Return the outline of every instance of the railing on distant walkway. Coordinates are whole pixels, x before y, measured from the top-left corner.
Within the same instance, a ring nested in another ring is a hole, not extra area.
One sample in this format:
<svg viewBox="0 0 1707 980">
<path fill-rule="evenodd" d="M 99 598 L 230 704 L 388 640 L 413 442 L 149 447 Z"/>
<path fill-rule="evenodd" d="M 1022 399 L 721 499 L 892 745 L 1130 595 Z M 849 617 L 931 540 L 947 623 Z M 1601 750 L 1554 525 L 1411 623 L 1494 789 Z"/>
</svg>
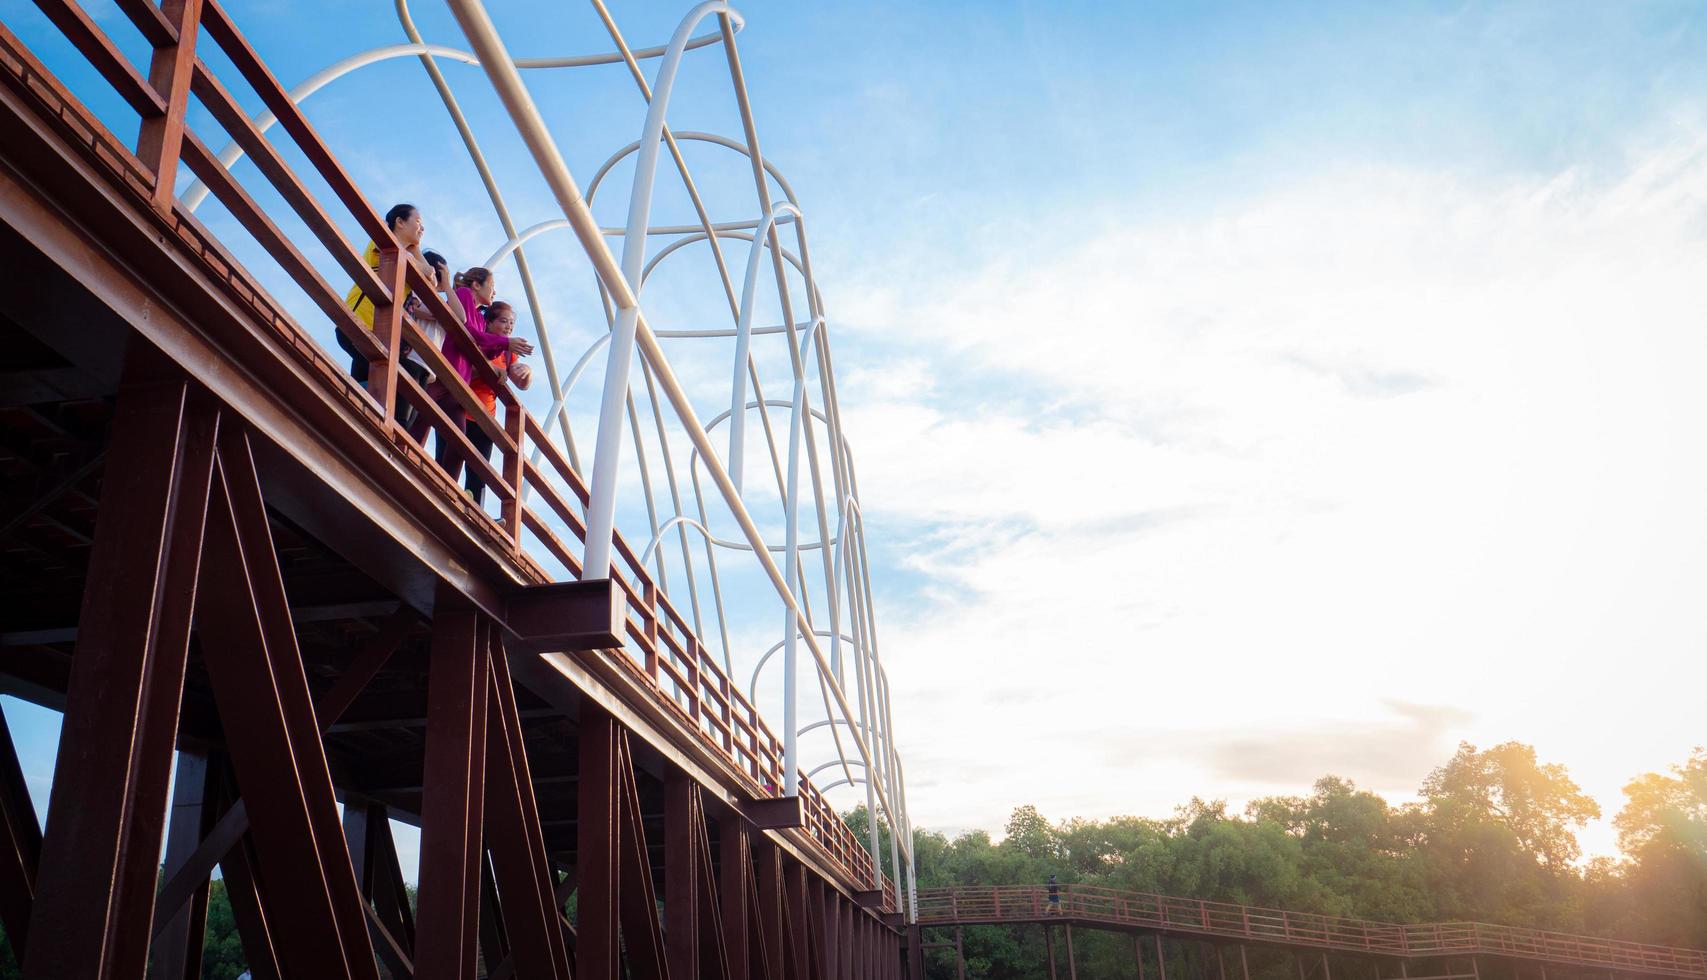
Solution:
<svg viewBox="0 0 1707 980">
<path fill-rule="evenodd" d="M 1303 946 L 1365 954 L 1407 957 L 1489 954 L 1646 974 L 1696 978 L 1707 977 L 1707 951 L 1662 946 L 1481 923 L 1397 924 L 1071 884 L 1059 886 L 1059 906 L 1051 907 L 1048 885 L 986 886 L 922 889 L 918 892 L 918 921 L 924 925 L 1046 921 L 1056 918 L 1256 943 Z"/>
<path fill-rule="evenodd" d="M 581 561 L 550 527 L 552 514 L 579 540 L 585 537 L 586 483 L 482 355 L 418 265 L 406 259 L 389 229 L 217 0 L 184 0 L 175 19 L 147 0 L 121 0 L 116 4 L 153 48 L 153 63 L 146 77 L 75 0 L 37 0 L 37 5 L 142 120 L 135 152 L 118 140 L 4 24 L 0 24 L 0 80 L 34 103 L 53 127 L 83 149 L 109 182 L 153 210 L 241 307 L 275 332 L 302 361 L 304 383 L 329 385 L 406 456 L 415 460 L 420 478 L 458 504 L 477 531 L 503 541 L 524 573 L 541 580 L 548 576 L 524 548 L 523 528 L 576 577 Z M 612 574 L 629 599 L 628 646 L 620 660 L 697 734 L 748 778 L 755 796 L 779 796 L 783 785 L 783 744 L 713 658 L 625 540 L 615 537 Z M 174 195 L 179 162 L 186 164 L 370 364 L 368 387 L 356 386 Z M 335 261 L 375 304 L 374 328 L 370 330 L 185 120 L 192 92 L 237 143 Z M 277 150 L 268 142 L 194 49 L 204 33 L 228 59 L 382 255 L 377 276 Z M 455 481 L 434 465 L 394 417 L 399 400 L 413 406 L 498 497 L 503 520 L 497 523 L 463 499 Z M 807 833 L 855 885 L 879 880 L 870 855 L 822 795 L 802 776 Z M 420 299 L 496 397 L 503 417 L 490 416 L 470 388 L 394 299 L 406 289 Z M 468 417 L 493 441 L 501 462 L 494 468 L 401 364 L 404 344 L 420 354 Z M 881 877 L 886 909 L 899 909 L 893 881 Z M 547 466 L 542 470 L 527 458 L 536 447 Z M 524 486 L 547 510 L 527 507 Z"/>
</svg>

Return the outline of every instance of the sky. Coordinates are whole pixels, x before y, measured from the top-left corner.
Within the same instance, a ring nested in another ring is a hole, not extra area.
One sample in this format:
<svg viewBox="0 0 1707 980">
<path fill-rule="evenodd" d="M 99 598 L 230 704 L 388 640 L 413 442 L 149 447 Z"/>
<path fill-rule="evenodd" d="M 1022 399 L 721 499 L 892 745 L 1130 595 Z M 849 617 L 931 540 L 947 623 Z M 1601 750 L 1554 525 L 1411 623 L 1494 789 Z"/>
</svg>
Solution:
<svg viewBox="0 0 1707 980">
<path fill-rule="evenodd" d="M 1590 855 L 1615 852 L 1610 822 L 1629 778 L 1679 762 L 1699 743 L 1707 581 L 1707 339 L 1699 290 L 1707 247 L 1707 9 L 1691 3 L 875 3 L 858 5 L 742 3 L 741 55 L 765 154 L 787 177 L 805 210 L 872 551 L 879 630 L 915 826 L 999 831 L 1012 807 L 1033 803 L 1048 817 L 1164 816 L 1193 796 L 1233 801 L 1300 792 L 1329 772 L 1404 801 L 1459 743 L 1529 742 L 1598 800 L 1605 816 L 1581 835 Z M 430 240 L 473 264 L 504 239 L 419 66 L 405 59 L 368 68 L 308 100 L 308 114 L 373 201 L 419 200 Z M 390 6 L 244 3 L 238 21 L 287 85 L 356 50 L 405 40 Z M 579 182 L 639 132 L 644 106 L 621 65 L 528 76 Z M 558 215 L 476 68 L 446 66 L 524 224 Z M 590 5 L 493 3 L 514 55 L 593 53 L 611 45 Z M 605 328 L 585 260 L 567 239 L 537 253 L 546 306 L 570 358 Z M 691 52 L 669 116 L 673 127 L 740 135 L 721 55 Z M 728 313 L 703 261 L 647 287 L 655 327 L 722 326 Z M 688 157 L 719 221 L 757 216 L 744 161 L 692 146 Z M 611 12 L 633 46 L 663 43 L 687 7 L 613 2 Z M 728 362 L 721 347 L 669 348 L 685 381 L 709 387 Z M 414 14 L 428 40 L 464 44 L 443 6 L 419 1 Z M 660 173 L 657 221 L 693 220 L 668 164 Z M 618 165 L 594 213 L 620 225 L 632 165 Z M 53 51 L 32 5 L 0 0 L 5 23 Z"/>
</svg>

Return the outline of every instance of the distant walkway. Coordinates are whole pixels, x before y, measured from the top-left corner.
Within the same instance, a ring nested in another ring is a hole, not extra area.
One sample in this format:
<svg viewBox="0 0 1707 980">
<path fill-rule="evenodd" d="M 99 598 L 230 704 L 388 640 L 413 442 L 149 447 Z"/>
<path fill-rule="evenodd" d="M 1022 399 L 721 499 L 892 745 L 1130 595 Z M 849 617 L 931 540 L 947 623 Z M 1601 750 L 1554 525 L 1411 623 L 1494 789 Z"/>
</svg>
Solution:
<svg viewBox="0 0 1707 980">
<path fill-rule="evenodd" d="M 1093 928 L 1110 928 L 1407 959 L 1485 955 L 1654 976 L 1707 978 L 1707 951 L 1659 946 L 1482 923 L 1396 924 L 1117 890 L 1087 885 L 1061 885 L 1059 912 L 1051 912 L 1047 885 L 922 888 L 918 893 L 918 923 L 925 927 L 1056 921 Z"/>
</svg>

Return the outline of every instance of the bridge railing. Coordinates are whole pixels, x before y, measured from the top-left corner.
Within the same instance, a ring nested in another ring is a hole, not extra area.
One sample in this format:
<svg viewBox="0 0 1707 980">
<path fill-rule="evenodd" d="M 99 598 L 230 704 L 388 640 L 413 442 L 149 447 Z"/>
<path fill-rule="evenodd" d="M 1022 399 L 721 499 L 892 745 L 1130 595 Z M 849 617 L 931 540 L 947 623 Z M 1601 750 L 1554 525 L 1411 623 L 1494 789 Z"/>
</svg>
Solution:
<svg viewBox="0 0 1707 980">
<path fill-rule="evenodd" d="M 234 299 L 300 357 L 307 380 L 332 387 L 403 455 L 415 461 L 417 475 L 458 505 L 477 531 L 503 542 L 516 562 L 535 578 L 550 578 L 533 553 L 548 554 L 578 578 L 582 563 L 558 529 L 584 542 L 588 488 L 582 477 L 478 349 L 421 267 L 407 258 L 389 229 L 218 0 L 182 0 L 163 9 L 145 0 L 114 0 L 153 51 L 146 77 L 75 0 L 37 0 L 37 6 L 141 120 L 137 146 L 127 147 L 1 22 L 0 77 L 36 101 L 60 132 L 86 147 L 115 183 L 152 207 Z M 783 788 L 783 743 L 721 668 L 621 534 L 617 534 L 611 575 L 628 597 L 627 644 L 617 660 L 679 715 L 681 723 L 731 762 L 756 796 L 777 797 Z M 180 162 L 189 168 L 369 365 L 369 383 L 357 386 L 174 195 Z M 371 330 L 186 121 L 192 94 L 243 149 L 266 181 L 376 308 Z M 259 97 L 312 169 L 381 254 L 377 274 L 293 168 L 262 134 L 196 50 L 204 32 Z M 820 792 L 802 774 L 800 782 L 809 836 L 855 886 L 881 880 L 888 910 L 898 909 L 894 887 Z M 398 403 L 412 405 L 500 500 L 499 523 L 463 498 L 454 480 L 430 461 L 396 418 Z M 472 390 L 396 299 L 405 294 L 418 298 L 501 405 L 501 419 L 489 415 Z M 400 363 L 405 346 L 419 354 L 470 420 L 492 440 L 501 461 L 494 467 Z M 537 448 L 543 467 L 527 458 Z"/>
<path fill-rule="evenodd" d="M 1707 977 L 1707 951 L 1671 947 L 1481 923 L 1398 924 L 1120 890 L 1081 884 L 1058 885 L 1059 904 L 1051 904 L 1048 885 L 980 886 L 922 889 L 918 893 L 918 921 L 924 924 L 1042 920 L 1053 916 L 1249 942 L 1304 946 L 1376 955 L 1417 956 L 1472 954 L 1501 955 L 1648 974 L 1698 978 Z"/>
</svg>

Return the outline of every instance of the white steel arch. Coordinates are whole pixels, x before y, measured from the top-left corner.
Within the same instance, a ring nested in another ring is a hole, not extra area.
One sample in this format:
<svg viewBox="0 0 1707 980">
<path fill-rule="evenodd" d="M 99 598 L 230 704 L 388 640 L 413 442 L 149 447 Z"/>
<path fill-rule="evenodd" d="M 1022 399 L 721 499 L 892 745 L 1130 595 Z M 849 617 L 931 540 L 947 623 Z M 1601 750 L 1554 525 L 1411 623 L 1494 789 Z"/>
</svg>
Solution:
<svg viewBox="0 0 1707 980">
<path fill-rule="evenodd" d="M 873 868 L 881 867 L 875 821 L 889 825 L 892 875 L 916 908 L 903 770 L 893 735 L 888 676 L 879 652 L 870 570 L 853 460 L 842 425 L 832 366 L 829 319 L 811 263 L 804 209 L 785 176 L 762 153 L 734 42 L 743 19 L 726 0 L 706 0 L 688 10 L 666 45 L 630 49 L 602 0 L 590 0 L 617 49 L 604 54 L 512 59 L 480 0 L 448 0 L 468 47 L 426 42 L 410 16 L 406 0 L 393 0 L 407 41 L 348 56 L 311 75 L 289 93 L 297 103 L 355 70 L 398 58 L 417 57 L 442 100 L 488 192 L 504 236 L 484 265 L 515 261 L 533 317 L 554 400 L 542 428 L 559 427 L 563 452 L 581 467 L 569 405 L 577 383 L 605 354 L 601 396 L 590 420 L 595 433 L 584 565 L 594 577 L 610 566 L 611 535 L 619 520 L 619 477 L 632 439 L 631 465 L 639 470 L 648 531 L 640 564 L 656 563 L 660 588 L 692 608 L 696 632 L 706 637 L 701 605 L 713 606 L 732 681 L 736 659 L 751 670 L 755 700 L 763 666 L 781 651 L 783 668 L 780 702 L 788 793 L 797 792 L 797 781 L 839 768 L 843 777 L 821 789 L 862 788 L 870 816 Z M 524 69 L 567 69 L 624 64 L 649 105 L 640 137 L 609 156 L 582 194 L 518 72 Z M 544 233 L 570 229 L 593 266 L 608 325 L 562 379 L 524 247 Z M 560 210 L 519 227 L 439 62 L 479 67 L 489 81 Z M 708 318 L 654 329 L 641 304 L 643 284 L 664 259 L 702 241 L 714 260 L 730 317 L 726 327 L 706 326 Z M 685 54 L 714 45 L 724 49 L 743 138 L 671 128 L 665 116 Z M 712 223 L 678 141 L 706 143 L 744 155 L 751 167 L 758 207 L 750 218 Z M 703 421 L 659 344 L 659 340 L 736 341 L 729 391 L 719 396 L 730 408 Z M 755 601 L 754 573 L 782 605 L 782 637 L 768 650 L 732 650 L 730 620 Z M 668 149 L 699 220 L 693 224 L 650 224 L 659 156 Z M 606 175 L 629 155 L 637 159 L 623 228 L 596 225 L 589 207 Z M 748 414 L 757 413 L 777 496 L 758 495 L 743 481 Z M 771 336 L 786 336 L 788 398 L 766 398 L 754 344 Z M 764 253 L 770 253 L 780 324 L 754 326 Z M 823 713 L 817 720 L 799 717 L 800 653 L 820 688 Z M 721 249 L 728 239 L 750 243 L 739 290 Z M 826 728 L 834 745 L 805 760 L 800 736 Z M 727 456 L 720 456 L 711 430 L 729 420 Z M 805 316 L 796 316 L 791 270 L 804 290 Z M 192 210 L 207 193 L 197 184 L 181 198 Z M 787 430 L 777 432 L 770 411 L 788 409 Z M 233 144 L 219 154 L 228 168 L 243 155 Z M 727 580 L 743 576 L 738 601 L 725 594 Z M 854 663 L 854 691 L 847 690 L 845 661 Z M 605 242 L 622 237 L 620 262 Z M 261 131 L 274 123 L 267 112 L 254 120 Z M 801 535 L 801 520 L 813 522 L 817 535 Z M 659 62 L 650 80 L 638 62 Z M 782 230 L 792 229 L 791 249 L 783 247 Z M 718 30 L 693 34 L 708 19 Z M 680 555 L 664 546 L 673 532 Z M 690 531 L 704 550 L 695 557 Z M 783 199 L 772 204 L 772 183 Z"/>
</svg>

